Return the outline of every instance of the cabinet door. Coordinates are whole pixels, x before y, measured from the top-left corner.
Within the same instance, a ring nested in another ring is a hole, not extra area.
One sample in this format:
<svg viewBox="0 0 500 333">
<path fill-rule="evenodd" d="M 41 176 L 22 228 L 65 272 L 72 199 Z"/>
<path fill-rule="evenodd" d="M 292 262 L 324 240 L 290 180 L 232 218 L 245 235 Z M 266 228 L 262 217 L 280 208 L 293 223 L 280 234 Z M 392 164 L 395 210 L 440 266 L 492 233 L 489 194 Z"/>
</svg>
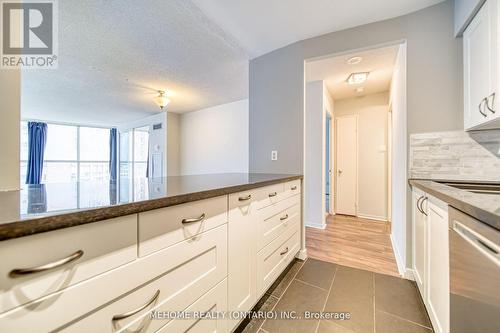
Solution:
<svg viewBox="0 0 500 333">
<path fill-rule="evenodd" d="M 465 31 L 463 36 L 464 54 L 464 127 L 466 130 L 471 129 L 475 129 L 483 124 L 491 121 L 497 115 L 488 109 L 487 105 L 484 99 L 488 98 L 488 104 L 491 108 L 495 108 L 498 103 L 492 96 L 496 89 L 498 73 L 497 62 L 498 62 L 497 55 L 497 23 L 498 19 L 497 0 L 487 0 Z"/>
<path fill-rule="evenodd" d="M 428 206 L 428 225 L 429 229 L 428 236 L 429 243 L 428 266 L 428 305 L 427 309 L 436 333 L 448 333 L 449 329 L 449 268 L 448 215 L 446 211 L 431 201 Z"/>
<path fill-rule="evenodd" d="M 427 217 L 417 208 L 417 204 L 425 197 L 423 193 L 413 191 L 413 236 L 414 234 L 413 243 L 414 247 L 413 256 L 415 279 L 423 299 L 426 299 L 427 295 L 426 286 L 426 262 L 427 248 L 426 250 L 427 242 Z M 426 210 L 426 203 L 424 202 L 422 206 Z"/>
<path fill-rule="evenodd" d="M 259 219 L 259 206 L 260 202 L 256 199 L 258 190 L 234 194 L 229 195 L 228 241 L 228 309 L 231 311 L 248 311 L 253 307 L 257 299 L 256 284 L 257 243 L 256 238 Z M 239 320 L 229 321 L 229 331 L 238 324 Z"/>
</svg>

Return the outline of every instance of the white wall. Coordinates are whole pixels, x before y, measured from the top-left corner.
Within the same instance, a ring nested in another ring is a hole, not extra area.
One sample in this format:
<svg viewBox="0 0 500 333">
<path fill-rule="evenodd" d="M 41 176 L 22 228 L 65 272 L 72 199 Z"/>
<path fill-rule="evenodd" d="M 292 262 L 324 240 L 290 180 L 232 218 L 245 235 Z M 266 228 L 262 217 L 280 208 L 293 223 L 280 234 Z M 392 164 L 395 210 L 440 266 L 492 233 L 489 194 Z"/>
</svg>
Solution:
<svg viewBox="0 0 500 333">
<path fill-rule="evenodd" d="M 304 190 L 304 221 L 307 226 L 319 228 L 324 228 L 326 224 L 325 217 L 326 208 L 325 203 L 325 160 L 326 156 L 325 149 L 325 143 L 326 135 L 325 131 L 326 121 L 326 111 L 333 115 L 333 103 L 324 85 L 323 81 L 315 81 L 306 83 L 306 103 L 305 126 L 305 145 Z"/>
<path fill-rule="evenodd" d="M 248 172 L 249 126 L 248 99 L 225 104 L 180 115 L 180 169 L 182 175 L 233 172 Z"/>
<path fill-rule="evenodd" d="M 21 95 L 21 74 L 20 70 L 0 70 L 0 165 L 0 191 L 19 189 L 20 185 L 20 119 L 21 107 L 20 103 Z"/>
<path fill-rule="evenodd" d="M 354 115 L 358 115 L 358 209 L 357 207 L 358 216 L 373 219 L 387 220 L 388 214 L 387 210 L 388 206 L 387 202 L 388 198 L 388 181 L 387 176 L 388 172 L 387 153 L 387 123 L 389 104 L 389 97 L 388 93 L 379 93 L 365 96 L 340 100 L 335 101 L 335 116 Z M 337 142 L 343 139 L 337 137 Z"/>
<path fill-rule="evenodd" d="M 180 166 L 181 162 L 180 137 L 180 123 L 181 115 L 171 112 L 167 112 L 167 176 L 177 176 L 181 174 Z"/>
<path fill-rule="evenodd" d="M 402 44 L 399 51 L 391 84 L 390 101 L 392 108 L 392 157 L 391 170 L 392 174 L 391 189 L 391 203 L 392 211 L 391 218 L 392 222 L 391 229 L 391 238 L 400 273 L 403 273 L 405 267 L 410 267 L 412 249 L 411 238 L 411 216 L 407 216 L 412 212 L 406 209 L 407 204 L 409 189 L 407 182 L 407 103 L 406 96 L 407 92 L 406 81 L 406 44 Z"/>
</svg>

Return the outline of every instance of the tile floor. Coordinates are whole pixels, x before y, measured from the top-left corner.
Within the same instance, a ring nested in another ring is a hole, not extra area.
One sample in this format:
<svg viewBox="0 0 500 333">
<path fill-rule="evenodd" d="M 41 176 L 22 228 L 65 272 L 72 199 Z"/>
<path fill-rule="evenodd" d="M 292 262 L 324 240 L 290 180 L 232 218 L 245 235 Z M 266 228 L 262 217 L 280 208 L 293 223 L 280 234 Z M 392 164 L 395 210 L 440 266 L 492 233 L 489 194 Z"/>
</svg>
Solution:
<svg viewBox="0 0 500 333">
<path fill-rule="evenodd" d="M 416 286 L 413 282 L 400 278 L 312 259 L 305 261 L 295 261 L 276 283 L 271 287 L 256 307 L 263 311 L 296 311 L 299 316 L 303 311 L 350 312 L 350 320 L 324 320 L 314 319 L 304 320 L 253 319 L 245 326 L 241 325 L 237 331 L 247 333 L 276 333 L 309 332 L 328 333 L 332 332 L 347 333 L 432 333 L 432 328 L 429 319 L 417 290 Z"/>
</svg>

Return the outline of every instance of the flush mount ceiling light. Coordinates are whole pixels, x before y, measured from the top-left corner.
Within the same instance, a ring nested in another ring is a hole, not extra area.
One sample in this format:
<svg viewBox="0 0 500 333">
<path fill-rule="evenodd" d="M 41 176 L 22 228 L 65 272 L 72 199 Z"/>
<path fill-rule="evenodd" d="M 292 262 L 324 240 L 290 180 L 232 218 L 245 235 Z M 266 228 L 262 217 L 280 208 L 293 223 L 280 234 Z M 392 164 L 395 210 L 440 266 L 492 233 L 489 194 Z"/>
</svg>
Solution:
<svg viewBox="0 0 500 333">
<path fill-rule="evenodd" d="M 346 82 L 351 85 L 360 84 L 366 81 L 369 74 L 369 72 L 360 72 L 358 73 L 351 73 L 347 79 Z"/>
<path fill-rule="evenodd" d="M 363 59 L 363 58 L 359 56 L 355 56 L 350 58 L 346 61 L 346 64 L 351 65 L 355 65 L 361 63 L 361 62 Z"/>
<path fill-rule="evenodd" d="M 158 91 L 159 95 L 154 99 L 155 102 L 160 108 L 161 109 L 165 108 L 170 102 L 170 99 L 166 97 L 165 91 L 160 90 Z"/>
</svg>

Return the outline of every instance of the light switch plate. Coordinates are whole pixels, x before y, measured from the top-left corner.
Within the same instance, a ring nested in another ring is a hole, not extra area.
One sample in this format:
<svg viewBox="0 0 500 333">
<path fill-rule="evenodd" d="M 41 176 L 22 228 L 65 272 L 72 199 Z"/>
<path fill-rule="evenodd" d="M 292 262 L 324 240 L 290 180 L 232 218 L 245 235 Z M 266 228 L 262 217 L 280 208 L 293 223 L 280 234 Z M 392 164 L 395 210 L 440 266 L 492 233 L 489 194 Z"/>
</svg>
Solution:
<svg viewBox="0 0 500 333">
<path fill-rule="evenodd" d="M 278 160 L 278 152 L 274 150 L 275 151 L 271 151 L 271 160 L 274 161 Z"/>
</svg>

